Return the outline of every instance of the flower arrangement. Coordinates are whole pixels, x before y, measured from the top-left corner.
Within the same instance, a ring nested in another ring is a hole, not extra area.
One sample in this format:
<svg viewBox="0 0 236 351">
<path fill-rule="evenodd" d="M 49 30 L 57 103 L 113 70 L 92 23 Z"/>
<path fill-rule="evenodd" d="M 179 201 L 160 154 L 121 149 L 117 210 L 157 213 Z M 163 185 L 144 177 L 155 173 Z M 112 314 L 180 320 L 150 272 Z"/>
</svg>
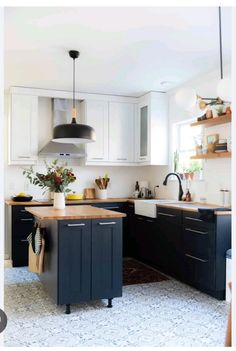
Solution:
<svg viewBox="0 0 236 351">
<path fill-rule="evenodd" d="M 71 183 L 73 183 L 76 179 L 72 169 L 66 168 L 67 164 L 65 163 L 62 165 L 58 165 L 58 160 L 54 160 L 49 166 L 45 160 L 45 165 L 47 170 L 47 174 L 42 174 L 34 171 L 32 166 L 28 169 L 24 169 L 23 173 L 30 182 L 32 184 L 37 185 L 43 189 L 48 189 L 52 192 L 59 193 L 66 193 L 71 191 L 67 186 Z"/>
</svg>

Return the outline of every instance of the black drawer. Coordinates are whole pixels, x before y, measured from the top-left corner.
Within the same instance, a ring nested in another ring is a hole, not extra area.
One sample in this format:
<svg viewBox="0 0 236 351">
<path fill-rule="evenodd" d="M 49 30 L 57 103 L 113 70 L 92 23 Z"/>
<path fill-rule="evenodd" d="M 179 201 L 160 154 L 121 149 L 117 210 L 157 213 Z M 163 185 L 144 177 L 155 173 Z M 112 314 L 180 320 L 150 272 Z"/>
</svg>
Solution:
<svg viewBox="0 0 236 351">
<path fill-rule="evenodd" d="M 32 220 L 27 221 L 23 221 L 23 219 L 20 219 L 12 223 L 12 239 L 15 240 L 15 238 L 23 238 L 28 236 L 32 231 L 32 229 L 34 225 L 34 219 Z"/>
<path fill-rule="evenodd" d="M 184 227 L 188 227 L 193 228 L 197 227 L 199 228 L 212 229 L 215 227 L 215 223 L 214 219 L 212 222 L 207 222 L 199 218 L 200 216 L 198 212 L 184 211 L 183 212 L 183 221 Z"/>
<path fill-rule="evenodd" d="M 184 237 L 184 251 L 185 253 L 193 255 L 201 259 L 208 259 L 212 256 L 212 252 L 214 252 L 214 233 L 208 229 L 204 229 L 200 228 L 196 229 L 195 227 L 184 227 L 183 235 Z"/>
<path fill-rule="evenodd" d="M 12 244 L 12 261 L 13 267 L 26 266 L 28 265 L 28 240 L 27 242 L 26 238 L 15 238 L 13 243 Z"/>
<path fill-rule="evenodd" d="M 182 222 L 182 212 L 183 211 L 174 209 L 170 208 L 164 207 L 159 206 L 161 207 L 157 207 L 157 219 L 159 220 L 163 220 L 167 221 L 171 223 L 177 224 L 181 224 Z"/>
<path fill-rule="evenodd" d="M 186 252 L 185 257 L 185 270 L 187 282 L 196 287 L 201 289 L 208 290 L 214 290 L 215 288 L 215 274 L 214 263 L 212 260 L 206 259 L 202 259 L 194 255 L 188 254 Z"/>
<path fill-rule="evenodd" d="M 12 206 L 12 215 L 13 221 L 20 221 L 18 220 L 23 219 L 34 218 L 32 214 L 28 212 L 27 212 L 26 208 L 28 207 L 22 206 Z"/>
</svg>

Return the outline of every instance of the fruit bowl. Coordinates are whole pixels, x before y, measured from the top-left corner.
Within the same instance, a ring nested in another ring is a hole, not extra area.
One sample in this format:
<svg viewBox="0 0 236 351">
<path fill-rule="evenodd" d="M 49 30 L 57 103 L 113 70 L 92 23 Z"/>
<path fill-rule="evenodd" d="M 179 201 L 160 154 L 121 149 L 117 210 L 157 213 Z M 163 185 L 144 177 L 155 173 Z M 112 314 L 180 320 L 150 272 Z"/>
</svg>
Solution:
<svg viewBox="0 0 236 351">
<path fill-rule="evenodd" d="M 33 198 L 33 196 L 29 195 L 22 196 L 16 195 L 17 196 L 13 196 L 12 199 L 13 201 L 20 202 L 27 202 L 32 200 Z"/>
</svg>

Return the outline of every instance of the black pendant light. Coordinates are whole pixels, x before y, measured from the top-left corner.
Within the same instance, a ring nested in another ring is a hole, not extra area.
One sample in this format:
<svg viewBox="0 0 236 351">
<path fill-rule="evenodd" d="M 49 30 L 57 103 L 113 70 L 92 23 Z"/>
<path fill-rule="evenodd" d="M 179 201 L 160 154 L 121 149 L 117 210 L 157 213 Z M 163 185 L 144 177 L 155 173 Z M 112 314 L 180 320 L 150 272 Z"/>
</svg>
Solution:
<svg viewBox="0 0 236 351">
<path fill-rule="evenodd" d="M 73 60 L 73 101 L 72 116 L 72 120 L 70 124 L 62 124 L 55 127 L 53 131 L 53 141 L 61 143 L 70 143 L 74 144 L 85 143 L 96 141 L 96 137 L 94 129 L 90 126 L 83 124 L 78 124 L 76 121 L 76 117 L 75 94 L 75 61 L 79 56 L 79 52 L 75 50 L 69 51 L 69 55 Z"/>
</svg>

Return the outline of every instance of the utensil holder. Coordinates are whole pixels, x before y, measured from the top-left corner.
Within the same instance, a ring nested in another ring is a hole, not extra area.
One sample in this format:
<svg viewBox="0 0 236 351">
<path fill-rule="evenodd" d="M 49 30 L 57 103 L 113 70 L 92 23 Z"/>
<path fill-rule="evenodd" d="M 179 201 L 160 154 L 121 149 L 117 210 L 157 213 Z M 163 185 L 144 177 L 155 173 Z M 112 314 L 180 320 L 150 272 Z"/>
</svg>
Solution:
<svg viewBox="0 0 236 351">
<path fill-rule="evenodd" d="M 97 198 L 100 199 L 107 199 L 107 189 L 97 189 L 96 192 Z"/>
</svg>

